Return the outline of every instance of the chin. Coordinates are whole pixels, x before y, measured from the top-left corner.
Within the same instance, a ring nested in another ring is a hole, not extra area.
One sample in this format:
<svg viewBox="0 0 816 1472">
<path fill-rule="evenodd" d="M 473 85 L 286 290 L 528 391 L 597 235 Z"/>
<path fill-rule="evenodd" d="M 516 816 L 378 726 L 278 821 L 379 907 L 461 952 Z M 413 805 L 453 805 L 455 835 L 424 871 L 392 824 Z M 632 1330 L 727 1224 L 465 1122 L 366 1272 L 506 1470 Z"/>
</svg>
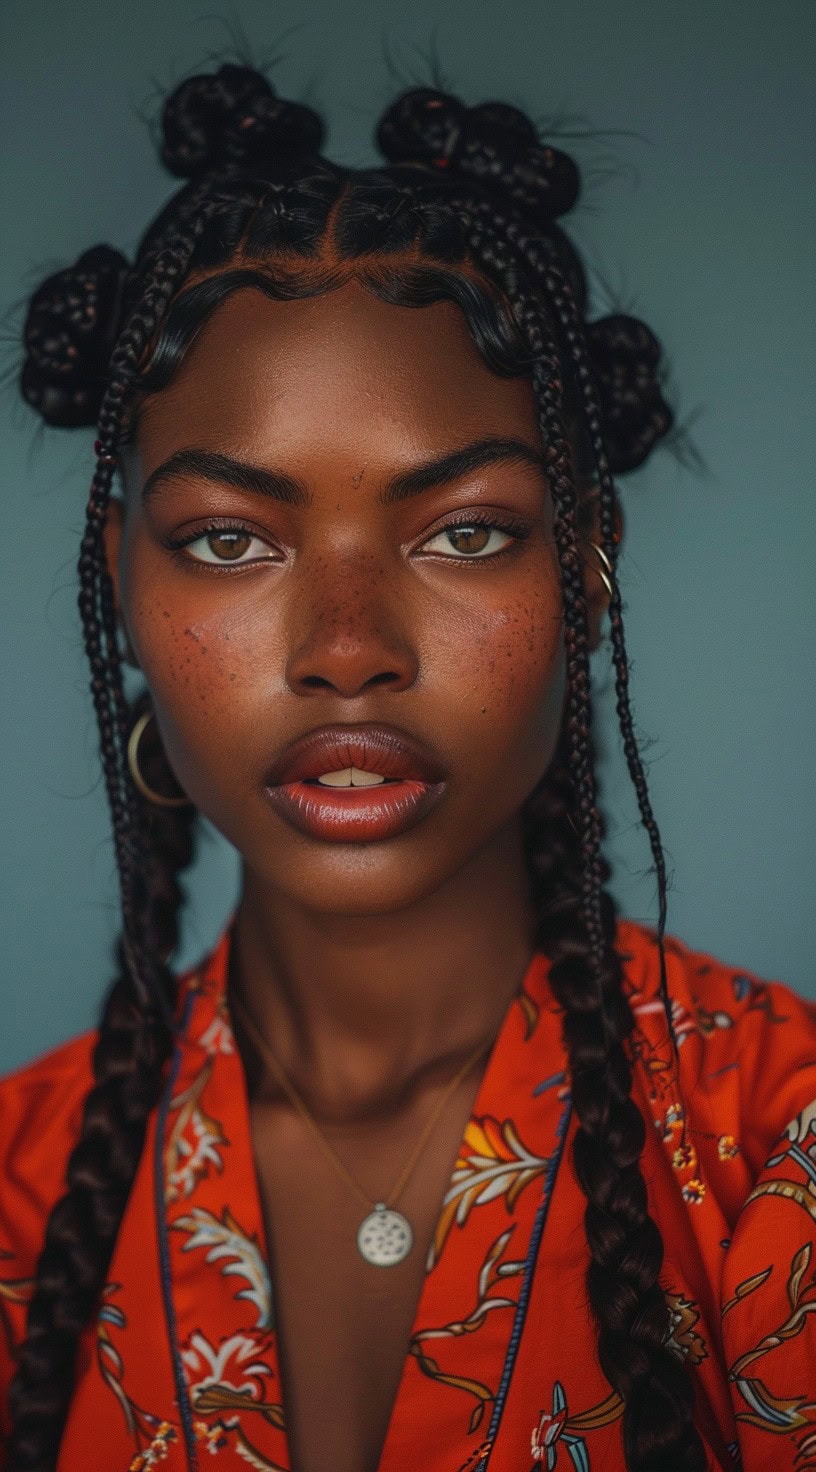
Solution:
<svg viewBox="0 0 816 1472">
<path fill-rule="evenodd" d="M 395 851 L 390 856 L 385 852 L 387 845 L 380 843 L 367 845 L 331 845 L 331 852 L 294 859 L 283 872 L 275 865 L 252 865 L 261 883 L 286 895 L 292 903 L 313 913 L 356 918 L 396 913 L 420 902 L 441 887 L 450 876 L 451 869 L 440 867 L 438 861 L 432 868 L 409 863 Z"/>
</svg>

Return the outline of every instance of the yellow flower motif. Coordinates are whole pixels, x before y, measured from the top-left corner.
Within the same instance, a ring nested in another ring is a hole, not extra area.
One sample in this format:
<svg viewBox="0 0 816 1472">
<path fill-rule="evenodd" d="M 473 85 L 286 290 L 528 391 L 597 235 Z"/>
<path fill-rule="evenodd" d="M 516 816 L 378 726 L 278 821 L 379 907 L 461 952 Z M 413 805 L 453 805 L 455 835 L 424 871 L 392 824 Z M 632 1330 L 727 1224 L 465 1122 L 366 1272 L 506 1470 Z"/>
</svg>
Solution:
<svg viewBox="0 0 816 1472">
<path fill-rule="evenodd" d="M 675 1130 L 682 1129 L 684 1120 L 684 1113 L 682 1105 L 675 1100 L 667 1107 L 662 1124 L 662 1132 L 664 1140 L 670 1140 Z"/>
<path fill-rule="evenodd" d="M 675 1149 L 672 1159 L 673 1166 L 677 1170 L 681 1170 L 696 1167 L 697 1159 L 696 1152 L 693 1146 L 687 1143 L 679 1146 Z"/>
<path fill-rule="evenodd" d="M 144 1472 L 145 1469 L 154 1467 L 158 1461 L 167 1459 L 168 1452 L 168 1445 L 176 1439 L 175 1431 L 169 1422 L 163 1421 L 159 1425 L 151 1443 L 144 1452 L 136 1455 L 129 1464 L 128 1472 Z"/>
<path fill-rule="evenodd" d="M 222 1427 L 219 1423 L 211 1427 L 201 1420 L 194 1423 L 194 1428 L 197 1441 L 204 1443 L 208 1450 L 215 1451 L 224 1445 L 226 1440 Z"/>
<path fill-rule="evenodd" d="M 740 1149 L 739 1145 L 732 1135 L 726 1134 L 720 1136 L 718 1142 L 718 1155 L 721 1160 L 732 1159 L 736 1157 L 739 1153 Z"/>
<path fill-rule="evenodd" d="M 512 1119 L 501 1121 L 491 1116 L 471 1117 L 466 1127 L 464 1138 L 448 1190 L 443 1201 L 442 1210 L 427 1261 L 428 1272 L 438 1259 L 454 1222 L 460 1227 L 464 1226 L 472 1209 L 502 1197 L 508 1212 L 512 1214 L 519 1196 L 526 1186 L 545 1173 L 549 1161 L 530 1152 L 518 1136 Z"/>
<path fill-rule="evenodd" d="M 692 1178 L 682 1187 L 682 1196 L 688 1203 L 697 1205 L 701 1203 L 705 1194 L 705 1186 L 704 1182 L 696 1178 Z"/>
</svg>

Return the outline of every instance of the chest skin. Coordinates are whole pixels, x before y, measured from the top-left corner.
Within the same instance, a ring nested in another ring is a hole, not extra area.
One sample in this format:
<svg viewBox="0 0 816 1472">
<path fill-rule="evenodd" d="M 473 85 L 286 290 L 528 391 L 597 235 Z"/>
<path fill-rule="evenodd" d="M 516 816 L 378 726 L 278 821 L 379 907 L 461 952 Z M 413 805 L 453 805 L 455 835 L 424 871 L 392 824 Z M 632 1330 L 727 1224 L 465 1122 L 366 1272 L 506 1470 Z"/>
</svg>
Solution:
<svg viewBox="0 0 816 1472">
<path fill-rule="evenodd" d="M 366 1264 L 355 1245 L 358 1228 L 369 1209 L 325 1157 L 311 1131 L 287 1106 L 257 1100 L 251 1107 L 252 1140 L 269 1252 L 286 1429 L 293 1472 L 377 1472 L 408 1352 L 425 1275 L 425 1262 L 483 1070 L 483 1062 L 470 1074 L 449 1101 L 396 1205 L 410 1220 L 414 1237 L 413 1248 L 401 1264 L 385 1268 Z M 439 1094 L 435 1092 L 414 1102 L 391 1119 L 323 1131 L 349 1171 L 373 1201 L 386 1198 L 407 1161 Z"/>
</svg>

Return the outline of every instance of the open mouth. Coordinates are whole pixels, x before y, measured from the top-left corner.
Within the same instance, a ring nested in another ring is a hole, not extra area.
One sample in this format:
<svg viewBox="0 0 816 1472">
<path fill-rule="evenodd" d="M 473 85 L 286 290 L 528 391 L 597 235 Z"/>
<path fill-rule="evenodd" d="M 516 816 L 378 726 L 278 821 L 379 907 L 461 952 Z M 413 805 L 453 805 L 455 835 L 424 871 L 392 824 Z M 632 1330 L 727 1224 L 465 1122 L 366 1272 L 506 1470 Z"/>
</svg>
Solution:
<svg viewBox="0 0 816 1472">
<path fill-rule="evenodd" d="M 330 842 L 374 842 L 397 836 L 414 826 L 434 807 L 446 788 L 447 782 L 429 783 L 410 778 L 388 779 L 381 777 L 373 783 L 325 782 L 318 778 L 306 778 L 266 787 L 266 795 L 274 807 L 294 827 L 308 836 Z"/>
<path fill-rule="evenodd" d="M 306 778 L 302 779 L 308 784 L 336 789 L 355 789 L 368 788 L 390 784 L 405 779 L 387 778 L 380 774 L 354 767 L 328 772 L 318 777 Z"/>
<path fill-rule="evenodd" d="M 436 759 L 414 739 L 387 726 L 368 724 L 318 728 L 285 749 L 267 773 L 264 789 L 268 801 L 289 824 L 308 836 L 330 842 L 371 842 L 393 837 L 413 827 L 435 806 L 447 787 L 447 776 Z"/>
</svg>

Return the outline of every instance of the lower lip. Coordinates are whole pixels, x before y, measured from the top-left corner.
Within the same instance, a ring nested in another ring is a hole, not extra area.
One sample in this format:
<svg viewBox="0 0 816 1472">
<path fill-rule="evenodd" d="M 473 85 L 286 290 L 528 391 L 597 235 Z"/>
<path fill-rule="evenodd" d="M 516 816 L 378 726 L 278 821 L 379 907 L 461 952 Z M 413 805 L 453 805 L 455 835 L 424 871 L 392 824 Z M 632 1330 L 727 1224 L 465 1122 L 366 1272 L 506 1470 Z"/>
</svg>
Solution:
<svg viewBox="0 0 816 1472">
<path fill-rule="evenodd" d="M 439 800 L 445 788 L 445 782 L 431 783 L 408 779 L 365 788 L 335 788 L 299 781 L 267 787 L 265 792 L 275 808 L 300 832 L 325 841 L 341 843 L 379 841 L 405 832 L 421 820 Z"/>
</svg>

